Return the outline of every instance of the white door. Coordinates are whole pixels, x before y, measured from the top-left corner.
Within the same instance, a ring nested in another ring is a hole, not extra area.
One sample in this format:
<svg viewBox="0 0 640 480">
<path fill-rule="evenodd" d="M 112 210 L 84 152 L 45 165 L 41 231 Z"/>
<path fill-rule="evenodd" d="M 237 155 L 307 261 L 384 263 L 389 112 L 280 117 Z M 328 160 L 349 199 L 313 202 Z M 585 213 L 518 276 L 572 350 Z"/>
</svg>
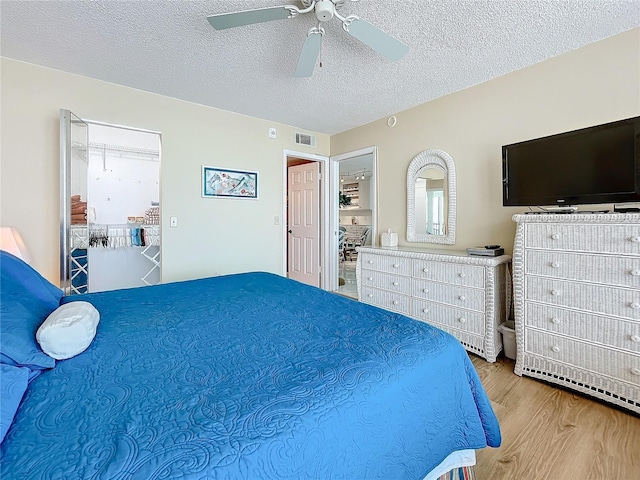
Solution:
<svg viewBox="0 0 640 480">
<path fill-rule="evenodd" d="M 311 162 L 305 164 L 289 167 L 288 172 L 288 277 L 301 282 L 318 287 L 320 286 L 320 205 L 319 162 Z"/>
</svg>

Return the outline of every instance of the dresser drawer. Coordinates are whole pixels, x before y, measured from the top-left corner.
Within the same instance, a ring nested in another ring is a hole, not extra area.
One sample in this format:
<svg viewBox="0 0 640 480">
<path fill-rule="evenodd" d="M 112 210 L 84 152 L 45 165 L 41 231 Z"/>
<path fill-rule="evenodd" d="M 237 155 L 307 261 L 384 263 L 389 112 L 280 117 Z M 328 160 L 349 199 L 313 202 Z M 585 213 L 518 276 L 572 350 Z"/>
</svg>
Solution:
<svg viewBox="0 0 640 480">
<path fill-rule="evenodd" d="M 378 255 L 367 253 L 361 253 L 362 257 L 361 264 L 363 269 L 374 270 L 382 272 L 410 276 L 411 274 L 411 259 L 407 258 Z"/>
<path fill-rule="evenodd" d="M 415 318 L 433 325 L 440 326 L 445 325 L 460 330 L 479 335 L 484 335 L 485 331 L 485 315 L 477 312 L 473 312 L 423 300 L 413 299 L 412 302 L 411 315 Z"/>
<path fill-rule="evenodd" d="M 414 278 L 412 295 L 417 298 L 448 304 L 457 307 L 483 312 L 485 311 L 485 291 L 458 286 L 445 284 L 423 280 L 415 280 Z"/>
<path fill-rule="evenodd" d="M 640 322 L 628 321 L 613 318 L 574 311 L 526 301 L 525 310 L 525 325 L 550 332 L 560 334 L 628 350 L 640 354 Z"/>
<path fill-rule="evenodd" d="M 537 275 L 542 275 L 557 278 L 580 280 L 605 284 L 640 288 L 640 257 L 630 257 L 595 255 L 542 250 L 527 250 L 525 254 L 525 273 Z"/>
<path fill-rule="evenodd" d="M 592 372 L 622 380 L 640 386 L 640 356 L 634 354 L 583 343 L 576 340 L 528 329 L 525 336 L 525 351 L 552 359 L 556 361 L 575 366 Z"/>
<path fill-rule="evenodd" d="M 586 284 L 571 281 L 557 280 L 545 277 L 528 276 L 526 281 L 525 294 L 526 300 L 573 308 L 590 312 L 602 313 L 608 316 L 617 316 L 640 321 L 640 290 L 625 289 L 600 285 Z"/>
<path fill-rule="evenodd" d="M 407 315 L 410 315 L 410 297 L 405 295 L 400 294 L 363 286 L 361 290 L 361 301 L 370 304 L 389 310 Z"/>
<path fill-rule="evenodd" d="M 533 248 L 610 253 L 640 254 L 640 225 L 626 225 L 604 224 L 597 225 L 577 224 L 528 224 L 525 228 L 524 240 L 526 247 Z"/>
<path fill-rule="evenodd" d="M 468 286 L 478 288 L 484 288 L 484 267 L 470 265 L 446 263 L 434 261 L 418 260 L 413 260 L 413 276 L 414 278 L 431 280 L 458 285 Z"/>
<path fill-rule="evenodd" d="M 404 276 L 383 273 L 376 271 L 363 269 L 361 275 L 361 283 L 363 287 L 373 287 L 394 292 L 402 292 L 406 293 L 410 291 L 411 279 L 412 278 Z"/>
</svg>

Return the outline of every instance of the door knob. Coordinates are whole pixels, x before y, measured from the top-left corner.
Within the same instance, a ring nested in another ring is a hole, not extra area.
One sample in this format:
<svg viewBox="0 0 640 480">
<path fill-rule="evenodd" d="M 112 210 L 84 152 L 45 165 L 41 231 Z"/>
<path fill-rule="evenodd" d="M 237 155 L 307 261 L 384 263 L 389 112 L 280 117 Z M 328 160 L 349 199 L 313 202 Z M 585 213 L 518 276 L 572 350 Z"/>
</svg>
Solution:
<svg viewBox="0 0 640 480">
<path fill-rule="evenodd" d="M 289 231 L 287 232 L 291 234 L 292 232 L 292 230 L 287 230 Z"/>
</svg>

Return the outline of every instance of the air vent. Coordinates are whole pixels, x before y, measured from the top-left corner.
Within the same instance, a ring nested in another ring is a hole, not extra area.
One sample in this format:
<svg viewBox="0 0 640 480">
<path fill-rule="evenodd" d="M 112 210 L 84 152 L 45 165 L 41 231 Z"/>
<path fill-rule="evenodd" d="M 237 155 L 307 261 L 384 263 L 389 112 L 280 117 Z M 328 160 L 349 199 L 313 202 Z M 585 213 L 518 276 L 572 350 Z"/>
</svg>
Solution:
<svg viewBox="0 0 640 480">
<path fill-rule="evenodd" d="M 298 145 L 303 145 L 311 147 L 315 147 L 316 143 L 316 139 L 315 136 L 307 134 L 301 133 L 296 133 L 295 136 L 295 143 Z"/>
</svg>

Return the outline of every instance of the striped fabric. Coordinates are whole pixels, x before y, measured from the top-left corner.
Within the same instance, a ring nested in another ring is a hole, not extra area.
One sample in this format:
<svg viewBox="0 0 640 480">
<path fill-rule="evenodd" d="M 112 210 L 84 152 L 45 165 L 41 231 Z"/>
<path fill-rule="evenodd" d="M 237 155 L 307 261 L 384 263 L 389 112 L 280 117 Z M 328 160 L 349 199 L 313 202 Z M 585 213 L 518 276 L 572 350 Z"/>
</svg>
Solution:
<svg viewBox="0 0 640 480">
<path fill-rule="evenodd" d="M 473 466 L 468 467 L 463 467 L 455 469 L 441 476 L 438 480 L 476 480 L 475 470 Z"/>
</svg>

